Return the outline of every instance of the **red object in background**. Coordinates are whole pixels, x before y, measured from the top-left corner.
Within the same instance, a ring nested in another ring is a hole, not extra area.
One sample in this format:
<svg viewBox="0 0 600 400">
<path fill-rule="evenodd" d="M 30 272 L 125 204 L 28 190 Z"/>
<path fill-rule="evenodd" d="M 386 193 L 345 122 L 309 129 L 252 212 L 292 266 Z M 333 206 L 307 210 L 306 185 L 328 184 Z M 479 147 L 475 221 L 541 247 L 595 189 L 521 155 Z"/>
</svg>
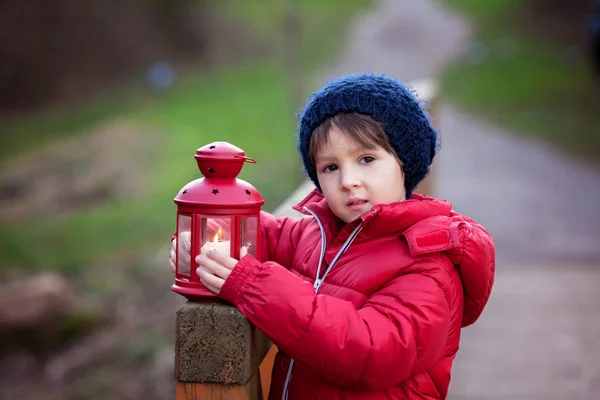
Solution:
<svg viewBox="0 0 600 400">
<path fill-rule="evenodd" d="M 175 282 L 172 287 L 173 291 L 193 301 L 215 300 L 216 296 L 201 283 L 196 272 L 198 266 L 194 260 L 197 255 L 210 249 L 214 249 L 239 260 L 240 248 L 246 245 L 249 253 L 258 259 L 260 248 L 260 213 L 264 200 L 258 191 L 249 183 L 237 178 L 245 162 L 256 163 L 253 159 L 246 157 L 243 150 L 227 142 L 214 142 L 197 149 L 195 156 L 200 171 L 204 177 L 191 181 L 183 187 L 174 199 L 177 206 L 177 226 L 176 235 L 177 241 Z"/>
</svg>

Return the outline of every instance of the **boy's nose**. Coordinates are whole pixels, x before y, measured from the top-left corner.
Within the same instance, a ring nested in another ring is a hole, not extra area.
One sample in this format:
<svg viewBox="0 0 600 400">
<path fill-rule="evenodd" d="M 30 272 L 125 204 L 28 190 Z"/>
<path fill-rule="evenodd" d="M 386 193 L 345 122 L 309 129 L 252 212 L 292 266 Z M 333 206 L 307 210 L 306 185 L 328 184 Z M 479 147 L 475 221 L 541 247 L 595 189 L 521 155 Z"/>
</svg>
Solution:
<svg viewBox="0 0 600 400">
<path fill-rule="evenodd" d="M 341 173 L 341 186 L 342 190 L 351 190 L 356 188 L 360 186 L 360 178 L 358 174 L 354 173 L 351 171 L 346 171 Z"/>
</svg>

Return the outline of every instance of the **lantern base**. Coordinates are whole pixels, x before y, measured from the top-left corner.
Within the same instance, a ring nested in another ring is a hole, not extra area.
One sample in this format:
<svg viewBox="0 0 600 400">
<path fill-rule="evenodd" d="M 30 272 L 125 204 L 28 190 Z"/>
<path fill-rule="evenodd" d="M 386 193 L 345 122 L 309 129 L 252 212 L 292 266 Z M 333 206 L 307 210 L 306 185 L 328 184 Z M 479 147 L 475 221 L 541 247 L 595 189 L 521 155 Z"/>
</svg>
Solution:
<svg viewBox="0 0 600 400">
<path fill-rule="evenodd" d="M 176 283 L 171 286 L 172 291 L 183 296 L 191 301 L 200 302 L 215 302 L 220 300 L 217 295 L 202 286 L 193 288 L 182 286 Z"/>
</svg>

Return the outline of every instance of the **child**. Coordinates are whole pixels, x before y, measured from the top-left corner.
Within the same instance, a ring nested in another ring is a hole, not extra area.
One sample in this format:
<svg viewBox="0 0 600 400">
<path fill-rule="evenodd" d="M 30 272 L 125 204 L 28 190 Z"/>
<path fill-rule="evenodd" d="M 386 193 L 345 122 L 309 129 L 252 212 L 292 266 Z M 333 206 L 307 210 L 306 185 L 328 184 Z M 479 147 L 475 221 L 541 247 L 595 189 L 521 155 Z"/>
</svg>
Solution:
<svg viewBox="0 0 600 400">
<path fill-rule="evenodd" d="M 437 136 L 418 100 L 401 83 L 388 77 L 365 73 L 335 79 L 312 95 L 300 116 L 298 146 L 306 171 L 317 188 L 295 208 L 308 216 L 302 219 L 276 218 L 266 212 L 261 215 L 264 259 L 258 260 L 244 252 L 240 261 L 218 254 L 197 257 L 199 277 L 209 289 L 234 305 L 278 346 L 269 399 L 444 399 L 447 395 L 452 363 L 458 350 L 461 327 L 471 324 L 478 318 L 490 294 L 494 272 L 494 247 L 490 235 L 474 221 L 452 211 L 450 203 L 411 192 L 428 172 L 435 153 Z"/>
</svg>

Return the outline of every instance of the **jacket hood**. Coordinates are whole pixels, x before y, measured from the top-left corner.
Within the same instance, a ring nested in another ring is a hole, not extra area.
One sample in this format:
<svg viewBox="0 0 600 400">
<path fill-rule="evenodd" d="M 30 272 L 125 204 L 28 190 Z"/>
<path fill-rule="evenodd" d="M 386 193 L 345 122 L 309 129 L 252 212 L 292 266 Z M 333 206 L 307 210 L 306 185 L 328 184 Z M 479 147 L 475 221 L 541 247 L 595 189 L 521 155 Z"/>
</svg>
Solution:
<svg viewBox="0 0 600 400">
<path fill-rule="evenodd" d="M 448 255 L 457 268 L 462 278 L 464 295 L 464 306 L 462 323 L 463 327 L 473 324 L 480 316 L 489 298 L 494 281 L 495 265 L 495 250 L 491 235 L 479 224 L 470 218 L 452 211 L 450 216 L 439 216 L 426 219 L 410 227 L 404 234 L 407 241 L 412 255 L 417 256 L 424 254 L 441 251 Z"/>
<path fill-rule="evenodd" d="M 417 194 L 413 194 L 409 200 L 387 205 L 377 205 L 359 218 L 363 223 L 362 235 L 376 235 L 397 234 L 406 238 L 411 254 L 416 257 L 438 252 L 444 252 L 459 270 L 463 283 L 464 297 L 463 326 L 471 325 L 479 318 L 489 298 L 494 279 L 495 267 L 495 252 L 492 237 L 482 226 L 470 218 L 453 211 L 450 203 L 427 196 Z M 293 208 L 307 215 L 306 206 L 324 222 L 336 222 L 341 229 L 345 224 L 334 215 L 321 193 L 315 190 Z"/>
</svg>

